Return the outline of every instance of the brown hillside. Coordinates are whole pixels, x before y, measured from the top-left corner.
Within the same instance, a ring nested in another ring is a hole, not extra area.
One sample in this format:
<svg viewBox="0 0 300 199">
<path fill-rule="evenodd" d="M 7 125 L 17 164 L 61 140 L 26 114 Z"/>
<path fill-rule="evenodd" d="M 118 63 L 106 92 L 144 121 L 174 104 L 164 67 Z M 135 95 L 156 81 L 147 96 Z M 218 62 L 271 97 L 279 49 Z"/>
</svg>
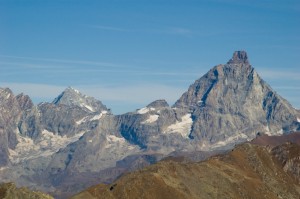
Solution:
<svg viewBox="0 0 300 199">
<path fill-rule="evenodd" d="M 284 144 L 286 142 L 290 142 L 295 143 L 299 145 L 300 145 L 300 132 L 293 132 L 295 133 L 286 134 L 279 136 L 271 136 L 265 135 L 259 136 L 255 139 L 251 141 L 251 143 L 264 146 L 270 145 L 268 146 L 276 146 Z"/>
<path fill-rule="evenodd" d="M 54 198 L 49 195 L 41 192 L 35 191 L 30 191 L 29 189 L 22 187 L 23 188 L 18 188 L 12 183 L 2 183 L 4 184 L 0 184 L 0 199 L 52 199 Z"/>
<path fill-rule="evenodd" d="M 101 184 L 90 188 L 72 197 L 72 199 L 86 198 L 87 199 L 97 198 L 126 199 L 138 199 L 143 198 L 148 199 L 159 198 L 164 199 L 185 198 L 190 199 L 195 198 L 199 199 L 218 198 L 228 198 L 279 199 L 291 199 L 300 198 L 300 184 L 296 181 L 299 177 L 299 172 L 300 146 L 292 143 L 288 143 L 274 148 L 259 146 L 247 143 L 237 147 L 228 154 L 211 158 L 205 162 L 193 163 L 183 163 L 171 161 L 163 161 L 139 171 L 125 175 L 110 185 Z"/>
</svg>

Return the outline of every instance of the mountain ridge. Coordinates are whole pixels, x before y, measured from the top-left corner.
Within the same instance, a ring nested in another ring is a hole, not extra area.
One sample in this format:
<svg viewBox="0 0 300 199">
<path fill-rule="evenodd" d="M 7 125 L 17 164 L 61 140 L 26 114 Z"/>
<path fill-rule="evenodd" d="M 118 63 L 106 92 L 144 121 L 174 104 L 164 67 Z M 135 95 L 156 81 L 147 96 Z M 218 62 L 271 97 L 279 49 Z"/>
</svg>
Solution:
<svg viewBox="0 0 300 199">
<path fill-rule="evenodd" d="M 0 89 L 1 112 L 0 117 L 0 176 L 3 182 L 14 181 L 19 186 L 26 186 L 52 193 L 58 197 L 67 196 L 97 182 L 110 182 L 127 171 L 142 168 L 169 156 L 175 157 L 184 154 L 188 157 L 195 155 L 194 161 L 202 160 L 212 155 L 232 149 L 237 144 L 252 140 L 258 135 L 280 135 L 300 130 L 300 112 L 294 109 L 285 99 L 280 96 L 268 85 L 260 77 L 250 64 L 247 53 L 243 51 L 236 51 L 227 64 L 215 66 L 202 77 L 196 80 L 172 107 L 164 99 L 156 100 L 144 107 L 135 111 L 119 115 L 113 115 L 108 108 L 96 99 L 82 94 L 74 88 L 68 87 L 51 103 L 42 103 L 34 106 L 29 97 L 23 94 L 15 96 L 9 89 Z M 83 180 L 80 184 L 76 184 L 79 178 Z"/>
</svg>

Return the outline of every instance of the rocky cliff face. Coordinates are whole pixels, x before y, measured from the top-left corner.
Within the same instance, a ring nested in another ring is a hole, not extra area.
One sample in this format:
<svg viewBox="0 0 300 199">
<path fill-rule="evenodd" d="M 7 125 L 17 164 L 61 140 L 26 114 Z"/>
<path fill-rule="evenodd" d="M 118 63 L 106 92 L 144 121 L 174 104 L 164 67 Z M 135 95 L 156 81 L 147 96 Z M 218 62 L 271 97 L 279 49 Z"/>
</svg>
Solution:
<svg viewBox="0 0 300 199">
<path fill-rule="evenodd" d="M 5 166 L 9 164 L 9 149 L 14 149 L 18 143 L 15 132 L 17 128 L 17 124 L 21 114 L 21 108 L 16 98 L 13 94 L 10 89 L 4 89 L 0 88 L 0 122 L 0 167 Z"/>
<path fill-rule="evenodd" d="M 227 64 L 216 66 L 201 78 L 195 81 L 175 104 L 174 107 L 192 113 L 193 123 L 192 130 L 189 135 L 190 138 L 195 139 L 201 142 L 203 147 L 207 149 L 212 146 L 222 146 L 254 138 L 257 133 L 274 134 L 280 134 L 295 131 L 299 126 L 299 122 L 291 129 L 291 125 L 296 122 L 299 114 L 287 101 L 280 96 L 267 84 L 262 80 L 255 70 L 250 64 L 246 52 L 242 51 L 234 52 L 233 58 Z"/>
<path fill-rule="evenodd" d="M 8 89 L 0 89 L 0 177 L 3 182 L 15 181 L 18 186 L 23 185 L 53 193 L 64 198 L 77 191 L 99 182 L 110 182 L 124 173 L 156 162 L 167 156 L 175 157 L 183 155 L 194 161 L 202 160 L 216 153 L 222 153 L 237 144 L 254 138 L 261 134 L 278 135 L 288 133 L 300 129 L 300 114 L 288 102 L 278 95 L 259 76 L 249 62 L 246 52 L 237 50 L 227 64 L 213 67 L 207 74 L 195 81 L 176 103 L 172 107 L 164 100 L 156 100 L 145 107 L 132 112 L 121 115 L 112 115 L 108 108 L 100 101 L 82 94 L 78 91 L 70 87 L 65 90 L 51 103 L 42 103 L 35 106 L 27 95 L 21 94 L 16 96 Z"/>
</svg>

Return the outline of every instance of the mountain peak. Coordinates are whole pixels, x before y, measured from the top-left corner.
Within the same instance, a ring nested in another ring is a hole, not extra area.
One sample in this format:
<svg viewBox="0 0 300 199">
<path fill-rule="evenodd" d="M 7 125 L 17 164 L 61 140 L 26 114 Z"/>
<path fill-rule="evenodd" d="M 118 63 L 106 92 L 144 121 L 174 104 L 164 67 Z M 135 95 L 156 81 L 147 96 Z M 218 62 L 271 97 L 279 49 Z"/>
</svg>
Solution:
<svg viewBox="0 0 300 199">
<path fill-rule="evenodd" d="M 248 55 L 247 57 L 247 52 L 245 51 L 235 51 L 232 57 L 227 63 L 228 64 L 246 64 L 248 65 L 249 64 Z"/>
<path fill-rule="evenodd" d="M 68 87 L 63 91 L 66 92 L 73 92 L 74 93 L 81 94 L 80 91 L 70 86 Z"/>
<path fill-rule="evenodd" d="M 169 104 L 165 101 L 167 100 L 161 99 L 151 102 L 149 105 L 146 106 L 149 108 L 158 108 L 169 107 Z"/>
<path fill-rule="evenodd" d="M 99 101 L 92 97 L 87 96 L 83 94 L 79 91 L 75 89 L 72 87 L 67 87 L 57 98 L 56 97 L 52 103 L 57 105 L 62 104 L 70 106 L 78 106 L 83 108 L 91 112 L 100 112 L 104 110 L 106 111 L 108 110 L 105 105 L 103 105 L 101 101 Z"/>
</svg>

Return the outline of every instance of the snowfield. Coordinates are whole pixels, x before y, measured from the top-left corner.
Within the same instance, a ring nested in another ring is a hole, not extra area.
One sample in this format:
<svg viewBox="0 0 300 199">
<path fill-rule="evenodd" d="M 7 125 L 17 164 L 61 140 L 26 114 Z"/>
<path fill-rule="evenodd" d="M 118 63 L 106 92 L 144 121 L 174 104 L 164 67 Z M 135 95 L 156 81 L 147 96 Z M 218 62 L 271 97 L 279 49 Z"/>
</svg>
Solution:
<svg viewBox="0 0 300 199">
<path fill-rule="evenodd" d="M 170 125 L 165 132 L 162 133 L 169 134 L 176 133 L 181 135 L 183 137 L 187 139 L 190 133 L 193 122 L 191 116 L 191 114 L 186 114 L 180 119 L 183 121 L 178 121 L 174 124 Z"/>
</svg>

